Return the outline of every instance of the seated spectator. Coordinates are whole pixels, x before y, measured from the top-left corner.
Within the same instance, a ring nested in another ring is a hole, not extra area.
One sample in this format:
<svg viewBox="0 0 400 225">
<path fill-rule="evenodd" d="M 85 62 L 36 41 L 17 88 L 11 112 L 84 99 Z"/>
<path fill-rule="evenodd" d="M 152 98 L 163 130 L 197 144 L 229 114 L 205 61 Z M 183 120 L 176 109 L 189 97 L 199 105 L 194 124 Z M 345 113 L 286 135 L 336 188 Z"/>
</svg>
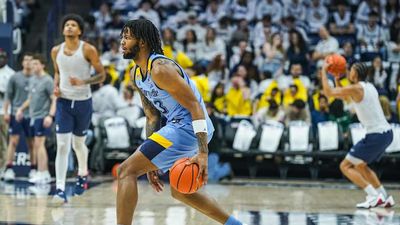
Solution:
<svg viewBox="0 0 400 225">
<path fill-rule="evenodd" d="M 197 55 L 196 55 L 199 48 L 199 45 L 197 36 L 195 32 L 195 31 L 190 29 L 186 31 L 185 37 L 182 41 L 182 51 L 194 62 L 198 61 L 197 60 Z"/>
<path fill-rule="evenodd" d="M 256 97 L 254 102 L 253 105 L 253 111 L 256 112 L 261 109 L 267 107 L 269 107 L 270 100 L 272 100 L 279 105 L 281 105 L 282 101 L 282 95 L 281 91 L 277 88 L 277 82 L 275 81 L 273 81 L 269 87 L 265 90 L 265 92 Z"/>
<path fill-rule="evenodd" d="M 314 108 L 315 109 L 311 110 L 312 125 L 314 133 L 317 133 L 317 128 L 318 123 L 322 122 L 329 121 L 329 104 L 328 99 L 326 96 L 322 95 L 320 95 L 318 101 L 319 99 L 319 105 L 318 110 Z"/>
<path fill-rule="evenodd" d="M 128 107 L 137 106 L 140 108 L 142 108 L 142 104 L 140 96 L 140 94 L 131 87 L 133 86 L 125 86 L 123 89 L 123 100 L 127 105 Z"/>
<path fill-rule="evenodd" d="M 208 66 L 206 72 L 208 79 L 210 90 L 214 90 L 215 86 L 219 83 L 227 83 L 228 81 L 229 71 L 226 67 L 226 62 L 222 57 L 221 55 L 217 55 Z"/>
<path fill-rule="evenodd" d="M 261 50 L 261 49 L 265 42 L 266 42 L 271 39 L 271 35 L 279 31 L 279 29 L 276 24 L 273 24 L 271 19 L 271 15 L 267 14 L 266 14 L 262 16 L 262 18 L 256 24 L 255 28 L 254 28 L 251 36 L 251 40 L 253 41 L 254 48 L 257 55 Z"/>
<path fill-rule="evenodd" d="M 225 114 L 227 113 L 226 104 L 226 99 L 225 94 L 224 92 L 225 88 L 223 83 L 218 83 L 213 90 L 210 101 L 213 105 L 216 112 L 220 114 Z"/>
<path fill-rule="evenodd" d="M 366 1 L 362 1 L 361 4 L 359 4 L 356 14 L 356 26 L 368 23 L 369 19 L 369 14 L 374 11 L 375 12 L 380 12 L 380 4 L 379 0 L 364 0 Z"/>
<path fill-rule="evenodd" d="M 300 64 L 302 67 L 305 74 L 309 74 L 309 63 L 310 57 L 309 53 L 308 46 L 303 37 L 297 30 L 291 30 L 289 33 L 289 47 L 286 52 L 286 56 L 289 61 L 289 67 L 290 69 L 293 64 Z"/>
<path fill-rule="evenodd" d="M 297 100 L 301 100 L 305 102 L 307 101 L 307 92 L 303 85 L 296 82 L 294 82 L 298 84 L 291 84 L 285 91 L 283 97 L 283 104 L 285 108 L 290 106 L 291 104 Z"/>
<path fill-rule="evenodd" d="M 99 85 L 101 87 L 93 93 L 93 112 L 92 123 L 96 126 L 100 118 L 105 117 L 111 117 L 116 115 L 117 110 L 127 106 L 127 105 L 119 95 L 118 91 L 115 87 L 110 84 L 112 78 L 108 73 L 104 82 Z"/>
<path fill-rule="evenodd" d="M 241 40 L 243 41 L 240 41 L 238 46 L 232 46 L 232 51 L 233 53 L 229 61 L 229 69 L 233 69 L 234 67 L 235 66 L 239 64 L 245 52 L 251 52 L 251 49 L 247 41 Z"/>
<path fill-rule="evenodd" d="M 351 117 L 349 113 L 344 110 L 344 105 L 343 101 L 339 99 L 335 99 L 329 106 L 329 119 L 330 121 L 334 121 L 338 123 L 340 129 L 342 130 L 344 137 L 348 137 L 349 126 L 351 123 Z"/>
<path fill-rule="evenodd" d="M 213 27 L 215 28 L 216 32 L 216 36 L 221 39 L 226 43 L 224 44 L 229 44 L 232 38 L 232 34 L 234 33 L 235 29 L 235 27 L 233 23 L 232 25 L 231 19 L 227 16 L 225 15 L 219 19 L 217 24 L 212 26 Z"/>
<path fill-rule="evenodd" d="M 162 32 L 163 51 L 165 56 L 169 58 L 173 59 L 184 69 L 188 68 L 193 66 L 193 62 L 182 50 L 183 48 L 180 43 L 175 40 L 175 33 L 172 29 L 167 27 Z"/>
<path fill-rule="evenodd" d="M 206 9 L 205 12 L 200 15 L 199 20 L 204 22 L 209 25 L 214 25 L 218 23 L 219 19 L 225 15 L 225 13 L 223 7 L 219 2 L 218 0 L 210 0 L 208 4 Z"/>
<path fill-rule="evenodd" d="M 283 9 L 282 5 L 278 1 L 270 0 L 263 0 L 258 2 L 256 12 L 256 18 L 259 20 L 263 18 L 263 16 L 268 15 L 270 15 L 272 19 L 272 22 L 276 23 L 280 23 L 281 19 L 283 16 Z"/>
<path fill-rule="evenodd" d="M 188 30 L 194 30 L 197 36 L 199 41 L 203 41 L 204 40 L 206 35 L 206 31 L 200 24 L 197 19 L 197 13 L 193 11 L 189 11 L 187 14 L 187 17 L 186 24 L 179 28 L 179 29 L 177 32 L 177 39 L 178 41 L 182 41 L 185 37 L 187 29 Z"/>
<path fill-rule="evenodd" d="M 378 56 L 373 59 L 372 66 L 370 66 L 370 68 L 369 81 L 374 84 L 374 85 L 377 89 L 379 93 L 386 93 L 387 95 L 387 85 L 388 75 L 386 70 L 384 69 L 381 57 L 379 56 Z"/>
<path fill-rule="evenodd" d="M 310 125 L 311 125 L 311 118 L 309 110 L 304 101 L 300 99 L 296 99 L 286 110 L 286 116 L 285 123 L 287 127 L 291 121 L 303 121 Z"/>
<path fill-rule="evenodd" d="M 296 16 L 296 17 L 299 21 L 303 22 L 306 20 L 306 16 L 307 12 L 305 7 L 302 3 L 301 0 L 287 0 L 289 1 L 284 1 L 284 15 L 285 17 L 290 16 Z"/>
<path fill-rule="evenodd" d="M 228 45 L 233 46 L 237 46 L 239 42 L 244 40 L 246 42 L 250 40 L 250 34 L 249 23 L 247 20 L 243 19 L 241 21 L 240 19 L 237 23 L 236 29 L 233 30 L 230 41 Z"/>
<path fill-rule="evenodd" d="M 379 20 L 379 14 L 375 12 L 370 12 L 368 16 L 368 23 L 364 25 L 361 25 L 360 28 L 357 33 L 357 38 L 360 43 L 360 49 L 361 53 L 368 52 L 375 53 L 379 53 L 383 54 L 385 49 L 384 45 L 389 39 L 386 31 L 378 24 Z M 369 60 L 368 58 L 364 60 Z"/>
<path fill-rule="evenodd" d="M 353 35 L 355 34 L 355 27 L 353 23 L 352 22 L 352 14 L 351 10 L 349 10 L 345 0 L 339 0 L 337 4 L 337 11 L 333 13 L 329 26 L 329 29 L 332 35 L 338 36 Z"/>
<path fill-rule="evenodd" d="M 251 97 L 255 96 L 257 92 L 258 88 L 258 84 L 256 80 L 255 81 L 256 77 L 254 77 L 254 74 L 249 74 L 249 72 L 246 67 L 245 64 L 239 64 L 232 70 L 232 74 L 234 74 L 230 77 L 238 76 L 241 77 L 244 81 L 246 86 L 250 88 L 250 91 Z M 228 83 L 225 88 L 228 90 L 229 90 L 231 84 Z"/>
<path fill-rule="evenodd" d="M 237 75 L 232 78 L 231 84 L 232 83 L 230 88 L 226 95 L 227 114 L 230 116 L 250 116 L 252 112 L 251 102 L 250 97 L 250 90 L 243 78 L 243 77 Z"/>
<path fill-rule="evenodd" d="M 101 33 L 100 29 L 96 26 L 95 22 L 95 18 L 91 15 L 85 17 L 84 31 L 83 36 L 83 40 L 93 45 L 94 46 L 101 52 L 102 47 L 102 40 Z"/>
<path fill-rule="evenodd" d="M 329 55 L 333 53 L 337 53 L 339 49 L 339 44 L 336 38 L 332 37 L 326 28 L 322 26 L 319 30 L 319 35 L 321 39 L 316 46 L 312 56 L 312 60 L 316 62 L 318 66 L 322 66 L 323 61 L 327 55 Z"/>
<path fill-rule="evenodd" d="M 343 44 L 342 51 L 342 55 L 346 60 L 347 64 L 347 68 L 350 69 L 351 65 L 357 61 L 356 56 L 354 53 L 353 46 L 351 42 L 346 42 Z"/>
<path fill-rule="evenodd" d="M 225 52 L 226 52 L 226 48 L 225 44 L 220 38 L 216 37 L 216 33 L 215 29 L 209 27 L 207 30 L 205 40 L 202 42 L 200 42 L 196 58 L 200 61 L 201 65 L 207 66 L 217 55 L 221 55 L 222 59 L 226 59 Z"/>
<path fill-rule="evenodd" d="M 247 75 L 245 79 L 248 84 L 250 81 L 250 86 L 252 90 L 252 94 L 255 90 L 254 91 L 254 87 L 255 89 L 260 79 L 258 69 L 256 65 L 255 64 L 255 56 L 253 52 L 249 51 L 245 51 L 242 56 L 240 60 L 238 66 L 237 64 L 233 70 L 234 70 L 239 66 L 244 66 L 247 72 Z"/>
<path fill-rule="evenodd" d="M 290 33 L 290 31 L 295 30 L 297 30 L 302 36 L 306 44 L 307 43 L 310 41 L 304 27 L 299 24 L 298 23 L 295 16 L 293 15 L 289 15 L 284 19 L 282 24 L 281 25 L 280 33 L 282 34 L 283 39 L 283 43 L 284 49 L 287 49 L 289 45 Z"/>
<path fill-rule="evenodd" d="M 104 30 L 102 35 L 104 43 L 103 44 L 103 45 L 107 45 L 108 42 L 112 39 L 119 40 L 121 31 L 124 25 L 124 23 L 119 12 L 116 11 L 112 13 L 112 20 L 108 23 L 105 25 Z"/>
<path fill-rule="evenodd" d="M 283 75 L 277 78 L 278 83 L 281 90 L 285 90 L 286 89 L 292 84 L 297 84 L 299 88 L 303 88 L 305 90 L 299 90 L 305 95 L 307 95 L 307 89 L 311 88 L 311 83 L 309 78 L 306 76 L 302 76 L 303 72 L 301 64 L 296 63 L 298 64 L 292 64 L 290 68 L 290 75 Z"/>
<path fill-rule="evenodd" d="M 308 23 L 309 27 L 309 32 L 312 33 L 318 33 L 320 27 L 326 25 L 328 21 L 328 18 L 329 14 L 327 8 L 322 4 L 321 4 L 320 0 L 312 0 L 312 1 L 311 5 L 307 8 L 307 14 L 306 19 Z"/>
<path fill-rule="evenodd" d="M 389 43 L 387 45 L 388 61 L 391 62 L 396 63 L 400 63 L 400 30 L 396 30 L 398 31 L 394 32 Z M 399 20 L 400 22 L 400 19 Z"/>
<path fill-rule="evenodd" d="M 132 19 L 136 19 L 143 18 L 150 20 L 157 28 L 160 28 L 161 26 L 160 22 L 160 18 L 157 12 L 153 9 L 153 5 L 152 1 L 148 0 L 142 0 L 139 6 L 139 9 L 135 11 L 132 11 L 128 13 L 128 18 Z"/>
<path fill-rule="evenodd" d="M 108 47 L 110 50 L 103 53 L 101 57 L 102 62 L 103 61 L 106 61 L 114 67 L 118 72 L 118 74 L 124 71 L 124 70 L 127 66 L 129 62 L 129 61 L 124 59 L 121 52 L 120 51 L 120 46 L 118 41 L 114 39 L 111 39 L 109 43 L 110 47 Z"/>
<path fill-rule="evenodd" d="M 200 94 L 206 103 L 210 101 L 211 88 L 210 90 L 209 82 L 205 69 L 200 65 L 196 64 L 188 70 L 186 70 L 187 73 L 190 78 L 195 84 Z"/>
<path fill-rule="evenodd" d="M 254 114 L 252 119 L 254 124 L 256 128 L 265 123 L 268 121 L 274 121 L 284 123 L 285 119 L 285 113 L 283 109 L 272 99 L 268 101 L 268 107 L 264 107 L 259 110 Z"/>
<path fill-rule="evenodd" d="M 397 16 L 398 17 L 400 14 L 400 2 L 397 0 L 387 0 L 386 3 L 386 4 L 382 13 L 382 25 L 386 26 L 390 26 Z"/>
<path fill-rule="evenodd" d="M 244 20 L 251 21 L 254 19 L 255 15 L 256 5 L 255 6 L 256 1 L 246 0 L 234 0 L 232 1 L 225 1 L 225 7 L 227 14 L 227 15 L 231 15 L 232 18 L 237 21 L 240 20 Z"/>
<path fill-rule="evenodd" d="M 282 74 L 283 70 L 284 54 L 285 54 L 284 49 L 282 43 L 282 38 L 280 34 L 281 33 L 275 33 L 271 36 L 271 40 L 263 45 L 262 54 L 259 56 L 258 63 L 259 70 L 263 72 L 267 72 L 267 71 L 273 74 L 273 77 L 276 77 Z"/>
<path fill-rule="evenodd" d="M 101 31 L 105 28 L 106 24 L 107 24 L 112 21 L 109 4 L 105 2 L 103 2 L 100 6 L 99 10 L 95 11 L 93 14 L 95 21 L 96 27 Z"/>
<path fill-rule="evenodd" d="M 399 123 L 399 119 L 397 114 L 396 113 L 392 111 L 389 98 L 385 96 L 381 95 L 380 97 L 379 95 L 379 101 L 382 107 L 384 115 L 386 119 L 389 123 Z"/>
</svg>

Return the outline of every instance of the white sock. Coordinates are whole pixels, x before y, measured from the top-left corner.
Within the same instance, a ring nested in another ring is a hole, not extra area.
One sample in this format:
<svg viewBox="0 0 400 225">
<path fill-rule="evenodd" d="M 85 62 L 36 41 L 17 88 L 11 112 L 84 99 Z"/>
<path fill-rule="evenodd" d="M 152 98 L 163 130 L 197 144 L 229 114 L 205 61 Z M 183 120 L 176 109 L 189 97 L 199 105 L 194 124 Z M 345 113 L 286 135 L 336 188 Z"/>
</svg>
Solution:
<svg viewBox="0 0 400 225">
<path fill-rule="evenodd" d="M 88 175 L 88 149 L 85 143 L 86 136 L 79 137 L 74 135 L 72 138 L 72 142 L 73 148 L 76 154 L 78 163 L 78 175 L 80 176 L 84 176 Z"/>
<path fill-rule="evenodd" d="M 374 189 L 372 185 L 368 185 L 365 189 L 364 187 L 364 191 L 368 194 L 366 195 L 372 196 L 376 196 L 380 193 L 376 192 L 378 191 Z"/>
<path fill-rule="evenodd" d="M 386 199 L 387 197 L 387 193 L 384 187 L 383 186 L 382 184 L 381 186 L 376 189 L 377 192 L 382 194 Z"/>
<path fill-rule="evenodd" d="M 56 178 L 56 188 L 64 191 L 65 189 L 66 176 L 67 172 L 68 162 L 68 158 L 71 146 L 71 138 L 72 134 L 71 133 L 68 133 L 64 134 L 57 134 L 57 153 L 55 162 Z"/>
</svg>

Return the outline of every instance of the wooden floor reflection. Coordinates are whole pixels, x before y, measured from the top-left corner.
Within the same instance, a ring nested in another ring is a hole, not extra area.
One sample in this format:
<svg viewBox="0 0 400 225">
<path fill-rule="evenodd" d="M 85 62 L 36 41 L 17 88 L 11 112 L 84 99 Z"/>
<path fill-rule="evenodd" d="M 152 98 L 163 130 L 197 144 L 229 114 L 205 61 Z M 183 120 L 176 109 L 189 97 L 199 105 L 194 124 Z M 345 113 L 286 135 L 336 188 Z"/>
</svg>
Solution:
<svg viewBox="0 0 400 225">
<path fill-rule="evenodd" d="M 400 225 L 400 208 L 397 206 L 391 209 L 356 210 L 355 204 L 363 200 L 364 196 L 363 192 L 342 184 L 318 183 L 311 185 L 307 182 L 300 182 L 274 181 L 244 185 L 246 181 L 222 185 L 211 184 L 202 190 L 209 193 L 219 201 L 224 208 L 228 210 L 245 223 L 253 225 L 345 225 L 349 224 L 366 225 Z M 56 224 L 63 225 L 116 224 L 115 209 L 116 182 L 99 182 L 86 192 L 83 196 L 71 198 L 69 203 L 61 207 L 52 205 L 50 193 L 54 187 L 50 186 L 31 186 L 24 182 L 19 182 L 15 184 L 8 184 L 1 182 L 0 187 L 0 224 Z M 154 193 L 146 181 L 139 182 L 139 191 L 140 195 L 134 222 L 135 225 L 211 225 L 216 223 L 194 210 L 183 205 L 170 197 L 168 187 L 162 194 Z M 388 188 L 396 200 L 400 200 L 399 185 L 393 185 Z"/>
</svg>

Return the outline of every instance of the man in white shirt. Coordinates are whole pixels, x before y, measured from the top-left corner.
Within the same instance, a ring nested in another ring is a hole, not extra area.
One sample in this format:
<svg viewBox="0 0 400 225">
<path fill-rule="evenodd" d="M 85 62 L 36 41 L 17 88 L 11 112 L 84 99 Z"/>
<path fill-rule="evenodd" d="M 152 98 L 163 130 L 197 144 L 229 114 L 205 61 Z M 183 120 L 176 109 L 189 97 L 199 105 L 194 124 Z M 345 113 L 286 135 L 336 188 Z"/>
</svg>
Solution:
<svg viewBox="0 0 400 225">
<path fill-rule="evenodd" d="M 12 75 L 16 72 L 8 66 L 7 63 L 8 60 L 6 51 L 2 49 L 0 49 L 0 167 L 1 169 L 4 165 L 4 159 L 7 147 L 7 133 L 8 125 L 4 120 L 3 107 L 4 97 L 6 90 L 8 82 Z"/>
<path fill-rule="evenodd" d="M 327 8 L 323 5 L 321 4 L 320 0 L 312 0 L 312 4 L 307 9 L 307 21 L 310 27 L 310 32 L 313 33 L 317 33 L 320 27 L 325 25 L 328 21 L 328 16 L 329 14 Z"/>
<path fill-rule="evenodd" d="M 258 20 L 262 19 L 263 16 L 267 14 L 272 16 L 272 22 L 276 23 L 280 23 L 281 19 L 283 15 L 283 8 L 281 4 L 277 1 L 271 0 L 264 0 L 259 3 L 257 8 L 256 15 Z"/>
<path fill-rule="evenodd" d="M 137 11 L 128 13 L 128 18 L 133 19 L 138 19 L 142 17 L 151 21 L 152 21 L 157 28 L 160 28 L 160 18 L 157 12 L 153 9 L 152 2 L 148 0 L 147 0 L 140 2 L 140 7 Z"/>
<path fill-rule="evenodd" d="M 337 53 L 339 50 L 339 44 L 336 38 L 332 37 L 328 31 L 324 26 L 321 26 L 319 30 L 319 35 L 321 39 L 318 43 L 313 53 L 312 58 L 316 63 L 317 61 L 317 66 L 322 66 L 323 61 L 327 55 L 329 55 L 333 53 Z"/>
</svg>

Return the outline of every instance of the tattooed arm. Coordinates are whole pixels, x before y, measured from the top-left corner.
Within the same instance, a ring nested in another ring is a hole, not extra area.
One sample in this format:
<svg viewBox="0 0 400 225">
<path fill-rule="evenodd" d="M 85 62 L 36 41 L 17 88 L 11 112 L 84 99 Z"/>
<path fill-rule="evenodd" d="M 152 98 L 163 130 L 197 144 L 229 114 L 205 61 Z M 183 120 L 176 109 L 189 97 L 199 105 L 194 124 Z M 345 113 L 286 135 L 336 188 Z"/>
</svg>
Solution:
<svg viewBox="0 0 400 225">
<path fill-rule="evenodd" d="M 165 59 L 158 58 L 154 61 L 153 66 L 151 72 L 153 81 L 155 82 L 157 86 L 166 91 L 181 105 L 188 110 L 191 114 L 192 120 L 204 120 L 205 116 L 204 112 L 200 104 L 196 98 L 193 92 L 188 84 L 179 73 L 176 65 L 172 61 Z M 199 177 L 202 176 L 205 183 L 207 182 L 208 176 L 208 149 L 207 132 L 196 132 L 199 148 L 199 152 L 196 156 L 191 159 L 191 162 L 196 162 L 200 168 Z"/>
<path fill-rule="evenodd" d="M 135 88 L 139 94 L 142 102 L 144 113 L 145 111 L 146 119 L 146 136 L 148 137 L 153 133 L 160 129 L 161 123 L 161 119 L 160 121 L 161 116 L 160 113 L 152 104 L 143 94 L 141 90 L 136 86 L 135 82 L 132 82 L 134 90 Z M 131 72 L 131 76 L 134 76 L 134 69 L 132 69 Z"/>
</svg>

